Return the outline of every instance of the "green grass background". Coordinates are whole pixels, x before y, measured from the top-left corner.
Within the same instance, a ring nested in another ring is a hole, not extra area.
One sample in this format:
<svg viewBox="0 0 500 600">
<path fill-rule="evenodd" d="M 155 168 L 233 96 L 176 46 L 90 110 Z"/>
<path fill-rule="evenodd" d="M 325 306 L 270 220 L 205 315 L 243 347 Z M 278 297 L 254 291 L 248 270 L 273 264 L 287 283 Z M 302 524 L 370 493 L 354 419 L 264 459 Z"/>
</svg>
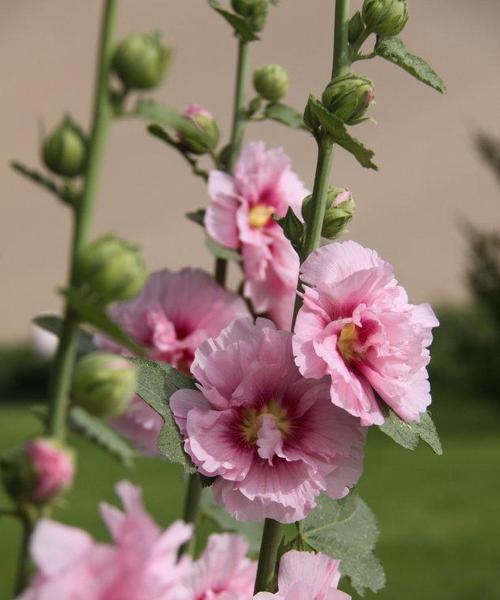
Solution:
<svg viewBox="0 0 500 600">
<path fill-rule="evenodd" d="M 364 597 L 389 600 L 500 600 L 500 401 L 489 393 L 473 394 L 474 386 L 463 381 L 462 358 L 452 355 L 450 338 L 436 340 L 436 362 L 440 375 L 435 386 L 433 415 L 440 431 L 445 455 L 438 457 L 425 445 L 413 452 L 403 449 L 376 430 L 370 432 L 367 443 L 364 475 L 359 485 L 359 492 L 378 516 L 381 532 L 377 551 L 387 572 L 387 588 L 375 596 L 369 593 Z M 143 487 L 147 507 L 161 525 L 165 525 L 182 514 L 183 476 L 178 468 L 158 459 L 138 459 L 133 469 L 128 469 L 87 441 L 74 438 L 79 460 L 76 485 L 67 498 L 67 506 L 58 508 L 54 516 L 61 521 L 86 528 L 100 539 L 107 539 L 107 534 L 98 514 L 97 503 L 102 500 L 117 502 L 113 489 L 115 481 L 126 478 Z M 11 392 L 9 402 L 0 402 L 0 452 L 16 444 L 25 437 L 40 431 L 39 421 L 31 414 L 24 390 L 14 402 L 15 394 Z M 10 517 L 0 519 L 0 600 L 12 599 L 11 585 L 19 546 L 19 526 Z M 0 397 L 2 378 L 6 379 L 5 366 L 11 375 L 21 362 L 26 366 L 27 360 L 20 349 L 14 361 L 0 361 Z M 456 373 L 459 380 L 443 377 L 445 372 Z M 8 502 L 0 490 L 0 508 Z M 16 372 L 15 380 L 22 381 L 23 374 Z"/>
</svg>

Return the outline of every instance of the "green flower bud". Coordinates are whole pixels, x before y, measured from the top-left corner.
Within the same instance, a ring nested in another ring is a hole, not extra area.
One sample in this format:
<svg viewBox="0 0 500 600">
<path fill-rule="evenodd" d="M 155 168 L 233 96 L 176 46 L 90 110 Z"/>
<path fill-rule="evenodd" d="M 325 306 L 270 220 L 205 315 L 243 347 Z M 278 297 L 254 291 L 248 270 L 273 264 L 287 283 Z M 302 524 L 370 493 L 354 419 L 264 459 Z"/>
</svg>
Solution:
<svg viewBox="0 0 500 600">
<path fill-rule="evenodd" d="M 279 65 L 267 65 L 259 68 L 254 72 L 253 81 L 254 88 L 261 97 L 271 102 L 277 102 L 287 94 L 289 82 L 288 75 L 285 69 Z"/>
<path fill-rule="evenodd" d="M 137 379 L 135 366 L 126 359 L 118 355 L 102 352 L 93 352 L 86 355 L 77 363 L 74 374 L 71 392 L 72 402 L 82 407 L 88 412 L 96 417 L 107 418 L 117 416 L 124 413 L 136 389 Z"/>
<path fill-rule="evenodd" d="M 351 18 L 349 21 L 349 25 L 348 32 L 349 43 L 352 44 L 356 42 L 365 29 L 361 14 L 358 10 Z"/>
<path fill-rule="evenodd" d="M 265 24 L 268 12 L 268 0 L 231 0 L 231 4 L 234 11 L 239 15 L 245 18 L 250 26 L 255 31 L 261 31 Z"/>
<path fill-rule="evenodd" d="M 44 141 L 42 147 L 42 159 L 47 168 L 56 174 L 65 177 L 74 177 L 82 174 L 85 168 L 87 155 L 87 140 L 80 127 L 74 122 L 70 116 L 66 116 L 61 123 Z"/>
<path fill-rule="evenodd" d="M 327 199 L 325 215 L 322 230 L 322 237 L 332 240 L 336 238 L 342 233 L 353 216 L 355 211 L 355 203 L 350 192 L 342 188 L 332 187 L 327 191 Z M 312 218 L 312 196 L 308 196 L 304 201 L 302 207 L 302 214 L 306 223 L 310 222 Z"/>
<path fill-rule="evenodd" d="M 382 37 L 389 37 L 398 35 L 403 29 L 407 22 L 409 17 L 407 0 L 365 0 L 363 6 L 362 13 L 363 19 L 368 30 L 373 32 Z"/>
<path fill-rule="evenodd" d="M 149 89 L 157 87 L 163 81 L 172 54 L 170 49 L 161 44 L 158 33 L 151 34 L 134 34 L 128 37 L 117 46 L 112 59 L 112 68 L 125 87 L 131 89 Z"/>
<path fill-rule="evenodd" d="M 92 292 L 98 295 L 103 302 L 110 302 L 131 299 L 141 291 L 146 279 L 146 270 L 138 247 L 112 235 L 107 235 L 84 247 L 78 258 L 77 268 L 79 278 L 82 284 Z"/>
<path fill-rule="evenodd" d="M 340 120 L 349 125 L 354 125 L 362 120 L 368 108 L 374 99 L 373 83 L 367 78 L 350 73 L 336 78 L 329 83 L 324 92 L 322 97 L 322 101 L 325 107 Z"/>
<path fill-rule="evenodd" d="M 200 106 L 194 104 L 188 106 L 184 112 L 183 116 L 193 122 L 197 127 L 204 134 L 202 138 L 191 137 L 185 133 L 177 132 L 177 136 L 180 144 L 183 149 L 190 153 L 199 155 L 208 153 L 213 151 L 218 143 L 220 135 L 219 129 L 216 121 L 211 113 Z"/>
</svg>

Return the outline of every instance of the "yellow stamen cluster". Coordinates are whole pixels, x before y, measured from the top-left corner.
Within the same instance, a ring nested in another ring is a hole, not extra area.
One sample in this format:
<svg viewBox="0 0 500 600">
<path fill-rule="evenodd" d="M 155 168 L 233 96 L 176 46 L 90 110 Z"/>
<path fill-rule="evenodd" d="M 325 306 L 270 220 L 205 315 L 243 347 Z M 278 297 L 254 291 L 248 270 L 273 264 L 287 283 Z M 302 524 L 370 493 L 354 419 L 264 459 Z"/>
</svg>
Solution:
<svg viewBox="0 0 500 600">
<path fill-rule="evenodd" d="M 277 401 L 272 401 L 258 409 L 245 408 L 243 412 L 243 419 L 241 425 L 245 441 L 250 444 L 255 444 L 259 430 L 261 426 L 263 416 L 270 416 L 274 419 L 276 426 L 285 439 L 289 434 L 291 429 L 291 424 L 286 409 L 282 407 Z"/>
<path fill-rule="evenodd" d="M 249 223 L 252 228 L 259 229 L 265 227 L 269 222 L 274 212 L 274 208 L 268 205 L 264 204 L 258 204 L 250 209 L 249 216 Z"/>
<path fill-rule="evenodd" d="M 360 356 L 355 349 L 355 346 L 358 341 L 358 334 L 356 326 L 353 322 L 343 326 L 337 341 L 337 347 L 345 361 L 349 363 Z"/>
</svg>

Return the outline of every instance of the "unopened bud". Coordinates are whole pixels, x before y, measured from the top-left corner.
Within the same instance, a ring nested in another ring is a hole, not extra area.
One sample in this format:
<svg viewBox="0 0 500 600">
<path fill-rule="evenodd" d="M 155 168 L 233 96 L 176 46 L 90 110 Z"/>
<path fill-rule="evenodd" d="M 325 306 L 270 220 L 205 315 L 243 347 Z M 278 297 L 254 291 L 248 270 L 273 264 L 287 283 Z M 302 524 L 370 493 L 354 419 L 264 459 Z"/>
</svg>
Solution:
<svg viewBox="0 0 500 600">
<path fill-rule="evenodd" d="M 350 191 L 332 186 L 327 193 L 327 201 L 321 236 L 332 241 L 340 235 L 354 215 L 355 209 L 355 203 Z M 302 213 L 306 223 L 310 223 L 312 218 L 312 197 L 308 196 L 304 201 L 302 207 Z"/>
<path fill-rule="evenodd" d="M 177 132 L 178 139 L 183 149 L 193 154 L 205 154 L 214 150 L 218 143 L 220 135 L 219 129 L 216 121 L 211 113 L 202 107 L 194 104 L 192 104 L 184 111 L 183 116 L 193 122 L 203 135 L 198 138 L 190 135 L 184 132 Z"/>
<path fill-rule="evenodd" d="M 110 302 L 131 299 L 141 291 L 147 276 L 145 266 L 138 247 L 112 235 L 107 235 L 84 247 L 78 258 L 77 270 L 80 282 L 104 302 Z"/>
<path fill-rule="evenodd" d="M 77 363 L 74 374 L 71 392 L 72 401 L 85 409 L 88 413 L 101 418 L 107 418 L 117 416 L 125 412 L 131 399 L 135 392 L 137 383 L 137 379 L 135 366 L 125 358 L 118 355 L 102 352 L 93 352 L 86 355 Z"/>
<path fill-rule="evenodd" d="M 374 100 L 374 93 L 372 81 L 367 78 L 350 73 L 336 78 L 329 83 L 324 92 L 322 97 L 322 101 L 326 109 L 343 122 L 349 125 L 354 125 L 362 120 L 368 108 Z"/>
<path fill-rule="evenodd" d="M 117 46 L 112 59 L 112 68 L 125 87 L 131 89 L 149 89 L 157 87 L 165 77 L 166 71 L 171 58 L 171 50 L 162 44 L 158 33 L 151 34 L 134 34 L 128 37 Z"/>
<path fill-rule="evenodd" d="M 250 26 L 255 31 L 261 31 L 265 24 L 267 17 L 269 0 L 231 0 L 231 4 L 234 11 L 239 15 L 245 18 Z"/>
<path fill-rule="evenodd" d="M 287 72 L 284 68 L 279 65 L 267 65 L 259 68 L 254 72 L 253 81 L 254 87 L 258 94 L 265 99 L 271 102 L 276 102 L 285 96 L 288 90 L 289 80 Z"/>
<path fill-rule="evenodd" d="M 56 174 L 65 177 L 74 177 L 82 174 L 85 168 L 87 155 L 87 141 L 80 127 L 74 122 L 70 116 L 66 116 L 62 122 L 45 140 L 42 147 L 42 159 L 47 168 Z"/>
<path fill-rule="evenodd" d="M 363 32 L 365 27 L 363 21 L 361 14 L 358 10 L 351 18 L 349 21 L 348 33 L 349 43 L 352 44 L 357 41 L 360 36 Z"/>
<path fill-rule="evenodd" d="M 43 504 L 49 502 L 58 496 L 66 489 L 71 486 L 74 475 L 74 460 L 72 451 L 51 438 L 38 438 L 28 442 L 22 447 L 15 450 L 2 458 L 0 463 L 2 471 L 2 478 L 6 491 L 15 502 L 22 503 Z"/>
<path fill-rule="evenodd" d="M 390 37 L 398 35 L 403 29 L 407 22 L 409 17 L 407 0 L 365 0 L 363 5 L 362 14 L 364 22 L 368 30 L 382 37 Z"/>
</svg>

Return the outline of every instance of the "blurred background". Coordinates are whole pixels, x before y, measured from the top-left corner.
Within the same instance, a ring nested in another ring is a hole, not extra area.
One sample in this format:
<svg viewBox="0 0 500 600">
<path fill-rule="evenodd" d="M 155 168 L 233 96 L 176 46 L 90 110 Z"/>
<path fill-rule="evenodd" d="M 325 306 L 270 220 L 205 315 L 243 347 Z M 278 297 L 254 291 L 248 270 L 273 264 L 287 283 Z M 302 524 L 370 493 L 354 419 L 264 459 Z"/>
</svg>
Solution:
<svg viewBox="0 0 500 600">
<path fill-rule="evenodd" d="M 371 112 L 379 124 L 358 126 L 355 134 L 375 150 L 380 173 L 361 169 L 348 153 L 337 152 L 332 182 L 352 189 L 359 208 L 348 235 L 390 260 L 414 302 L 432 301 L 443 323 L 435 338 L 431 376 L 434 389 L 433 413 L 443 439 L 445 455 L 437 458 L 425 447 L 409 453 L 375 432 L 370 436 L 361 493 L 379 516 L 381 528 L 379 552 L 387 570 L 388 586 L 377 596 L 383 599 L 498 600 L 500 585 L 500 312 L 499 237 L 491 233 L 500 228 L 500 152 L 494 141 L 500 135 L 500 3 L 495 0 L 410 0 L 411 19 L 402 36 L 410 50 L 425 57 L 448 83 L 448 95 L 441 96 L 381 59 L 357 64 L 357 71 L 375 80 L 377 104 Z M 0 452 L 39 427 L 27 406 L 44 400 L 48 364 L 34 354 L 29 343 L 30 319 L 37 314 L 60 308 L 55 288 L 64 282 L 69 239 L 69 214 L 51 198 L 8 168 L 12 158 L 38 167 L 39 124 L 50 130 L 67 110 L 84 126 L 88 125 L 98 25 L 102 3 L 98 0 L 0 0 L 0 126 L 2 133 L 0 148 L 0 271 L 2 283 L 0 321 Z M 113 231 L 142 245 L 150 269 L 193 265 L 212 268 L 200 231 L 184 218 L 184 212 L 206 206 L 207 194 L 178 156 L 146 134 L 143 122 L 123 121 L 114 125 L 107 151 L 96 217 L 95 234 Z M 161 29 L 165 41 L 176 48 L 176 58 L 166 83 L 155 95 L 178 109 L 193 101 L 213 111 L 227 136 L 233 89 L 235 42 L 226 24 L 201 0 L 121 0 L 117 35 Z M 302 111 L 309 92 L 320 95 L 331 68 L 332 0 L 283 0 L 272 12 L 262 40 L 251 47 L 251 66 L 277 62 L 287 68 L 292 81 L 287 102 Z M 140 460 L 130 472 L 86 443 L 80 441 L 78 484 L 69 499 L 74 509 L 56 514 L 63 521 L 87 527 L 99 536 L 103 535 L 96 507 L 97 500 L 113 498 L 113 482 L 123 476 L 144 485 L 147 503 L 162 524 L 181 514 L 182 478 L 176 468 L 155 460 Z M 264 139 L 269 146 L 284 145 L 302 179 L 311 187 L 315 160 L 314 144 L 305 134 L 270 123 L 248 125 L 246 140 Z M 8 600 L 18 540 L 16 525 L 4 518 L 0 524 L 0 600 Z"/>
</svg>

